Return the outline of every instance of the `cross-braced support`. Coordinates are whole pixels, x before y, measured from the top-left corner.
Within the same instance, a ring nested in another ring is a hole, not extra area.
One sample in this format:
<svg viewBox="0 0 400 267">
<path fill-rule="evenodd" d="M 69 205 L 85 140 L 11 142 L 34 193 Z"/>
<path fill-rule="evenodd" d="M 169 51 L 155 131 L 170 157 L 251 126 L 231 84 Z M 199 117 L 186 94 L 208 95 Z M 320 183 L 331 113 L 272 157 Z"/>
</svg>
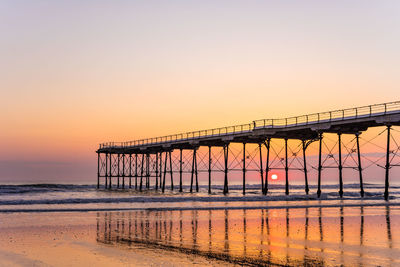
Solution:
<svg viewBox="0 0 400 267">
<path fill-rule="evenodd" d="M 110 168 L 109 173 L 109 189 L 113 188 L 112 187 L 112 167 L 113 169 L 112 164 L 112 155 L 110 152 L 109 157 L 109 164 Z"/>
<path fill-rule="evenodd" d="M 132 155 L 130 152 L 129 157 L 129 188 L 133 187 L 132 186 Z"/>
<path fill-rule="evenodd" d="M 390 137 L 391 125 L 387 125 L 387 141 L 386 156 L 385 175 L 385 189 L 384 196 L 385 200 L 388 200 L 389 196 L 389 178 L 390 160 Z"/>
<path fill-rule="evenodd" d="M 223 193 L 226 194 L 229 192 L 228 185 L 228 163 L 229 147 L 229 143 L 228 143 L 224 145 L 224 167 L 225 165 L 224 172 L 224 186 Z"/>
<path fill-rule="evenodd" d="M 156 155 L 155 172 L 155 189 L 158 190 L 158 169 L 159 171 L 158 166 L 158 152 L 154 155 Z"/>
<path fill-rule="evenodd" d="M 136 152 L 135 157 L 135 188 L 137 191 L 138 180 L 137 182 L 138 178 L 138 155 Z"/>
<path fill-rule="evenodd" d="M 108 177 L 108 153 L 105 153 L 105 189 L 107 189 L 107 185 L 108 179 L 107 181 Z"/>
<path fill-rule="evenodd" d="M 192 157 L 193 155 L 192 159 L 192 163 L 191 178 L 190 193 L 194 192 L 193 191 L 193 181 L 195 172 L 195 168 L 197 170 L 197 166 L 195 167 L 195 164 L 197 164 L 196 155 L 197 148 L 194 148 L 193 150 Z"/>
<path fill-rule="evenodd" d="M 125 154 L 122 154 L 122 188 L 125 189 Z"/>
<path fill-rule="evenodd" d="M 120 154 L 117 154 L 117 188 L 121 187 L 120 186 Z"/>
<path fill-rule="evenodd" d="M 149 189 L 150 187 L 150 155 L 148 154 L 146 154 L 146 189 Z"/>
</svg>

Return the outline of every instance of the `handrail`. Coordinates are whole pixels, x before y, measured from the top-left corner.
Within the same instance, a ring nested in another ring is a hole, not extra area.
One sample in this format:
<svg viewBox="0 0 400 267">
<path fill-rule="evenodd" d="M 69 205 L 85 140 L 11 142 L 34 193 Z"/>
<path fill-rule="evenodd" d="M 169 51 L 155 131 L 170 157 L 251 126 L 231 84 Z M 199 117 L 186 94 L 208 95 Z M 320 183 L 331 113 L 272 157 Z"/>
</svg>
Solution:
<svg viewBox="0 0 400 267">
<path fill-rule="evenodd" d="M 108 142 L 100 144 L 100 148 L 129 147 L 146 145 L 164 144 L 177 141 L 190 140 L 197 140 L 203 138 L 229 135 L 250 132 L 256 129 L 271 128 L 285 128 L 337 121 L 341 121 L 351 119 L 364 118 L 383 115 L 395 112 L 400 112 L 400 101 L 399 101 L 385 103 L 358 107 L 304 115 L 292 117 L 275 119 L 266 119 L 256 120 L 251 123 L 203 130 L 188 132 L 158 137 L 122 142 Z"/>
</svg>

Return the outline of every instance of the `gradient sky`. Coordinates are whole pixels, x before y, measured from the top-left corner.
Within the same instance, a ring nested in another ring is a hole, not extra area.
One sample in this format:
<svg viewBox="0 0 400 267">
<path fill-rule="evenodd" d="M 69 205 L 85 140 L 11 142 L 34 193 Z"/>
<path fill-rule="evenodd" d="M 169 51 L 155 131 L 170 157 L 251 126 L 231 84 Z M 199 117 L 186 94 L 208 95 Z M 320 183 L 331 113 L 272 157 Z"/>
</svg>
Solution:
<svg viewBox="0 0 400 267">
<path fill-rule="evenodd" d="M 398 100 L 400 79 L 400 1 L 150 1 L 35 1 L 1 0 L 0 5 L 0 181 L 57 181 L 70 182 L 95 180 L 97 159 L 94 152 L 100 142 L 127 140 L 170 134 L 178 132 L 243 123 L 262 118 L 281 117 Z"/>
</svg>

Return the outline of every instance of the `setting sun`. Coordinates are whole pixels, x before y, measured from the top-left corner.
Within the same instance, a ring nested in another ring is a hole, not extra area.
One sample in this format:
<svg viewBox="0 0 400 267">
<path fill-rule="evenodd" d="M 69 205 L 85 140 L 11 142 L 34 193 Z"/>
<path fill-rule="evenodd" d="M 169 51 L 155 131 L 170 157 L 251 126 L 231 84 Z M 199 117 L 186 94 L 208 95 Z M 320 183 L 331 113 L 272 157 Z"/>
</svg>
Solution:
<svg viewBox="0 0 400 267">
<path fill-rule="evenodd" d="M 278 179 L 278 175 L 276 174 L 272 174 L 271 177 L 272 180 L 277 180 Z"/>
</svg>

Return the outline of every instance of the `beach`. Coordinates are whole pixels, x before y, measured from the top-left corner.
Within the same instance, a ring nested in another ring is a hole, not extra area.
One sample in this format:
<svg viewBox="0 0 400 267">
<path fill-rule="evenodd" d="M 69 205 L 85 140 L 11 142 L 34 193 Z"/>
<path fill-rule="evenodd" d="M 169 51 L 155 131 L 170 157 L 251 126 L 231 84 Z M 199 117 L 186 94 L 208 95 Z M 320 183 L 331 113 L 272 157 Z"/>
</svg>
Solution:
<svg viewBox="0 0 400 267">
<path fill-rule="evenodd" d="M 395 266 L 400 264 L 398 257 L 400 250 L 400 207 L 395 203 L 365 200 L 360 204 L 352 204 L 351 200 L 330 200 L 335 206 L 328 206 L 322 201 L 310 201 L 314 204 L 308 207 L 293 201 L 275 201 L 275 205 L 270 201 L 234 201 L 233 205 L 225 201 L 208 202 L 192 200 L 186 201 L 189 205 L 166 207 L 163 203 L 154 201 L 151 208 L 145 207 L 140 208 L 140 204 L 130 202 L 131 209 L 119 210 L 112 206 L 104 205 L 110 210 L 101 210 L 96 202 L 89 207 L 94 210 L 81 211 L 82 207 L 64 206 L 64 211 L 54 211 L 54 204 L 48 204 L 46 209 L 35 206 L 35 211 L 28 205 L 11 205 L 3 194 L 3 210 L 0 214 L 0 259 L 2 266 L 184 266 L 216 266 L 237 265 L 256 266 L 260 265 L 283 266 Z M 179 196 L 182 198 L 195 196 L 187 194 Z M 53 187 L 51 197 L 56 199 Z M 21 206 L 26 207 L 28 211 L 21 211 Z M 120 191 L 108 194 L 121 195 Z M 12 207 L 19 210 L 11 211 Z"/>
</svg>

